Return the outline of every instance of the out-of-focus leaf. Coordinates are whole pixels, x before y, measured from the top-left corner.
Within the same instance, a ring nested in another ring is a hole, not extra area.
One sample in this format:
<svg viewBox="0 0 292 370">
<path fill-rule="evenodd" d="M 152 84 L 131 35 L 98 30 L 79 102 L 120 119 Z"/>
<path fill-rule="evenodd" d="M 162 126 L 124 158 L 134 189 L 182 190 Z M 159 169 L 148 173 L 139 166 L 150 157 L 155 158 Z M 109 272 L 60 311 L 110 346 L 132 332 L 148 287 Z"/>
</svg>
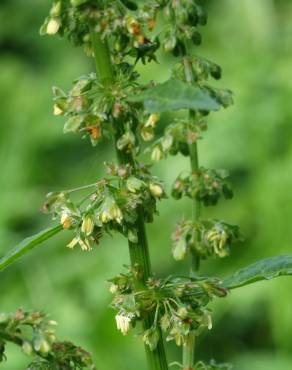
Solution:
<svg viewBox="0 0 292 370">
<path fill-rule="evenodd" d="M 49 228 L 31 237 L 25 239 L 0 259 L 0 271 L 4 269 L 29 251 L 43 242 L 48 239 L 52 237 L 64 228 L 60 225 L 53 227 Z"/>
<path fill-rule="evenodd" d="M 144 102 L 145 109 L 150 113 L 184 109 L 201 110 L 214 111 L 219 110 L 221 105 L 205 90 L 198 88 L 200 87 L 193 86 L 179 80 L 171 79 L 164 83 L 154 86 L 135 96 L 130 96 L 127 101 L 136 102 Z"/>
<path fill-rule="evenodd" d="M 239 270 L 232 275 L 228 277 L 223 280 L 223 285 L 225 288 L 232 289 L 240 287 L 259 281 L 264 280 L 269 280 L 281 276 L 288 275 L 292 275 L 292 255 L 282 255 L 268 258 L 258 261 L 246 267 Z"/>
</svg>

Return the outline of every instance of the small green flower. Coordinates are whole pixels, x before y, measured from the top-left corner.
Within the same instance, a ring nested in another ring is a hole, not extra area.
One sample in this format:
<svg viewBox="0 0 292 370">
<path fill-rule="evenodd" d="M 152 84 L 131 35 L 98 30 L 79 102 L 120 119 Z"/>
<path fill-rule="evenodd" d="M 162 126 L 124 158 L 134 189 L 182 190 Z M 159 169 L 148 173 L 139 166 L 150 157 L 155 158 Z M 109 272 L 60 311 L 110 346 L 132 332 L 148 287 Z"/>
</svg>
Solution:
<svg viewBox="0 0 292 370">
<path fill-rule="evenodd" d="M 115 316 L 116 321 L 117 329 L 121 331 L 123 335 L 129 334 L 127 333 L 129 332 L 131 325 L 131 321 L 133 317 L 132 315 L 128 314 L 121 313 Z"/>
<path fill-rule="evenodd" d="M 91 216 L 87 215 L 88 216 L 85 216 L 82 222 L 81 229 L 82 232 L 88 236 L 91 235 L 94 229 L 94 222 Z"/>
<path fill-rule="evenodd" d="M 120 224 L 121 223 L 123 219 L 123 215 L 120 208 L 118 206 L 113 198 L 109 196 L 107 196 L 101 206 L 99 210 L 98 215 L 99 218 L 102 223 L 107 223 L 111 221 L 115 221 L 119 223 Z"/>
<path fill-rule="evenodd" d="M 61 26 L 61 21 L 60 19 L 56 17 L 57 18 L 51 18 L 48 22 L 46 28 L 46 33 L 49 35 L 55 35 L 59 30 Z"/>
<path fill-rule="evenodd" d="M 164 192 L 163 187 L 159 184 L 151 182 L 150 181 L 149 188 L 149 189 L 152 195 L 156 198 L 161 198 L 163 196 Z"/>
</svg>

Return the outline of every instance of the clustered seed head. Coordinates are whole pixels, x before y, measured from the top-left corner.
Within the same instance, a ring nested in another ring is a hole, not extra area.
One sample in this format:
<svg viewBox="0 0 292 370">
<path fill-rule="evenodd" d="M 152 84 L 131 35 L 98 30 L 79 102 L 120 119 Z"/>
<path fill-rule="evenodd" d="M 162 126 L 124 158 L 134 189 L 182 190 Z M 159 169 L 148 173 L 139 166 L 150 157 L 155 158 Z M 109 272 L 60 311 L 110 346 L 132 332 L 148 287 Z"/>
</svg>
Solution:
<svg viewBox="0 0 292 370">
<path fill-rule="evenodd" d="M 134 286 L 135 277 L 133 271 L 129 270 L 127 273 L 119 275 L 110 280 L 110 290 L 114 295 L 114 299 L 111 306 L 119 311 L 116 317 L 117 327 L 124 335 L 128 333 L 131 327 L 133 327 L 149 312 L 156 312 L 154 320 L 151 327 L 143 332 L 142 337 L 143 341 L 153 350 L 156 348 L 159 338 L 158 329 L 160 328 L 166 333 L 168 341 L 174 340 L 178 346 L 184 345 L 187 335 L 192 331 L 198 335 L 204 328 L 212 329 L 212 323 L 210 312 L 205 306 L 215 297 L 223 297 L 228 293 L 221 285 L 220 281 L 201 278 L 186 279 L 186 278 L 149 279 L 146 284 L 145 290 L 136 292 Z"/>
<path fill-rule="evenodd" d="M 10 339 L 21 346 L 23 353 L 34 358 L 33 362 L 27 368 L 32 370 L 53 369 L 64 369 L 73 370 L 77 368 L 86 370 L 95 370 L 92 360 L 91 355 L 80 347 L 76 346 L 70 342 L 61 342 L 57 341 L 55 331 L 56 322 L 48 319 L 44 313 L 37 311 L 25 311 L 19 308 L 15 313 L 7 314 L 0 314 L 0 364 L 4 359 L 4 353 L 6 344 Z"/>
<path fill-rule="evenodd" d="M 211 256 L 224 257 L 229 256 L 231 249 L 231 247 L 241 241 L 242 239 L 238 226 L 230 225 L 222 221 L 215 220 L 201 221 L 197 221 L 183 220 L 177 224 L 172 236 L 173 248 L 173 257 L 177 260 L 182 260 L 186 257 L 187 251 L 198 256 L 202 259 L 205 259 Z"/>
<path fill-rule="evenodd" d="M 201 201 L 205 206 L 211 206 L 216 205 L 222 195 L 225 199 L 230 199 L 233 197 L 233 193 L 229 183 L 227 180 L 228 176 L 228 172 L 221 170 L 216 170 L 206 169 L 202 167 L 196 172 L 188 173 L 184 173 L 180 174 L 173 184 L 172 191 L 172 195 L 175 199 L 179 199 L 184 196 Z"/>
<path fill-rule="evenodd" d="M 156 211 L 156 202 L 166 196 L 161 182 L 155 177 L 150 175 L 148 167 L 141 165 L 139 171 L 133 169 L 130 165 L 124 166 L 119 166 L 112 164 L 105 164 L 109 178 L 105 178 L 92 185 L 90 197 L 86 196 L 84 202 L 82 200 L 81 205 L 71 200 L 70 192 L 52 193 L 48 194 L 46 202 L 43 207 L 44 211 L 52 214 L 54 218 L 59 218 L 60 222 L 64 229 L 69 229 L 74 230 L 75 236 L 72 241 L 68 244 L 68 248 L 74 248 L 78 243 L 83 251 L 90 251 L 94 244 L 98 244 L 100 237 L 105 233 L 110 233 L 116 231 L 121 233 L 132 242 L 137 242 L 137 234 L 134 226 L 137 219 L 137 210 L 142 209 L 146 221 L 151 222 Z"/>
</svg>

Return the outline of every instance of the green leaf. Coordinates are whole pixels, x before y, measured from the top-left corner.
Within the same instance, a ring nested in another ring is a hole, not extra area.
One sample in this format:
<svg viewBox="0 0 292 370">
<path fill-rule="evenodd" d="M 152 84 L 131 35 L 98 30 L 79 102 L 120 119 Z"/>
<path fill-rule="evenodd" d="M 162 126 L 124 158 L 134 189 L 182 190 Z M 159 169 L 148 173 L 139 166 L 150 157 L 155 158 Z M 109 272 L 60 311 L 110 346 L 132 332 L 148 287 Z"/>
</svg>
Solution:
<svg viewBox="0 0 292 370">
<path fill-rule="evenodd" d="M 82 116 L 72 116 L 74 117 L 70 117 L 66 122 L 64 126 L 64 133 L 73 132 L 77 132 L 82 123 L 84 119 Z"/>
<path fill-rule="evenodd" d="M 31 237 L 25 239 L 0 259 L 0 271 L 4 269 L 29 251 L 43 242 L 48 239 L 52 237 L 63 229 L 61 225 L 47 229 Z"/>
<path fill-rule="evenodd" d="M 198 87 L 190 85 L 179 80 L 171 79 L 163 83 L 152 87 L 137 95 L 128 97 L 128 101 L 133 102 L 144 102 L 145 109 L 150 113 L 167 111 L 170 110 L 188 109 L 197 110 L 205 110 L 210 111 L 219 110 L 220 106 L 216 99 L 210 96 L 209 92 Z"/>
<path fill-rule="evenodd" d="M 223 280 L 223 286 L 226 288 L 232 289 L 244 286 L 258 281 L 265 280 L 269 280 L 275 278 L 279 276 L 292 275 L 292 255 L 282 255 L 268 258 L 258 261 L 246 267 L 239 270 L 232 275 L 228 277 Z"/>
</svg>

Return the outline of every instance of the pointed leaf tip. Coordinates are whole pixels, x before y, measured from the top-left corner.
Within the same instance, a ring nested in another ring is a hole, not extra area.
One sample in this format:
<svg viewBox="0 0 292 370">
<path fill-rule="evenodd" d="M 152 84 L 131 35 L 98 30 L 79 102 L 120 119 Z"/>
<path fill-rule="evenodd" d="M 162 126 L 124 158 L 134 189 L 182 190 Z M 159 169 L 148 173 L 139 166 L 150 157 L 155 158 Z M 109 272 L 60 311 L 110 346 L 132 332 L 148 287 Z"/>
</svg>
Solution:
<svg viewBox="0 0 292 370">
<path fill-rule="evenodd" d="M 59 226 L 52 227 L 42 231 L 35 235 L 31 237 L 25 239 L 17 245 L 10 251 L 0 259 L 0 271 L 3 270 L 14 262 L 32 249 L 40 244 L 46 240 L 52 237 L 63 229 L 61 225 L 57 225 Z"/>
<path fill-rule="evenodd" d="M 269 280 L 275 278 L 279 276 L 292 275 L 292 254 L 288 255 L 276 256 L 260 260 L 248 266 L 237 271 L 232 275 L 228 277 L 223 280 L 223 285 L 225 288 L 232 289 L 244 286 L 258 281 L 265 280 Z"/>
</svg>

